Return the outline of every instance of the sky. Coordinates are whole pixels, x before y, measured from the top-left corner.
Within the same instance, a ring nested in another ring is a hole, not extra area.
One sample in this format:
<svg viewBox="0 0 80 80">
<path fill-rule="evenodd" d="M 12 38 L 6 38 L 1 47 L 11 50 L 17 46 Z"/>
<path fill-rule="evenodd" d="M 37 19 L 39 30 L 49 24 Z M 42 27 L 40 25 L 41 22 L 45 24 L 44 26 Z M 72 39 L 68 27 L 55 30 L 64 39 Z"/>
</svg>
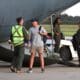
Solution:
<svg viewBox="0 0 80 80">
<path fill-rule="evenodd" d="M 68 14 L 70 16 L 80 16 L 80 3 L 77 3 L 77 4 L 71 7 L 63 12 L 61 13 L 64 14 Z"/>
</svg>

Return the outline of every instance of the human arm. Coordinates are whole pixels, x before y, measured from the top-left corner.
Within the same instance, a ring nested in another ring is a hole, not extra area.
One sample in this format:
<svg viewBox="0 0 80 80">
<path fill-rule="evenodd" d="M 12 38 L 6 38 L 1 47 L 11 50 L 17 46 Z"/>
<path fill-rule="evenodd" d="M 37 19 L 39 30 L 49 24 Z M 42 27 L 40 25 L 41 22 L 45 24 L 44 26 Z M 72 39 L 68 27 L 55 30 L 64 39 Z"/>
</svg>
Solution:
<svg viewBox="0 0 80 80">
<path fill-rule="evenodd" d="M 43 36 L 47 36 L 48 33 L 47 32 L 42 26 L 41 29 L 39 32 L 39 34 Z"/>
</svg>

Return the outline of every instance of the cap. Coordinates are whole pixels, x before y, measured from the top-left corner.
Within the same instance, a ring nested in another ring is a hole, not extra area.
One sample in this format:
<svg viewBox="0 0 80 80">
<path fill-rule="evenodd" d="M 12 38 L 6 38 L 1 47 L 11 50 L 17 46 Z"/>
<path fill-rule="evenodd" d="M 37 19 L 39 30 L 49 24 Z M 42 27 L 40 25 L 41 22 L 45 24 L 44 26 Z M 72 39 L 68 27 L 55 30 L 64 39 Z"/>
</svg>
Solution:
<svg viewBox="0 0 80 80">
<path fill-rule="evenodd" d="M 37 21 L 38 23 L 38 19 L 34 18 L 30 21 L 33 22 Z"/>
</svg>

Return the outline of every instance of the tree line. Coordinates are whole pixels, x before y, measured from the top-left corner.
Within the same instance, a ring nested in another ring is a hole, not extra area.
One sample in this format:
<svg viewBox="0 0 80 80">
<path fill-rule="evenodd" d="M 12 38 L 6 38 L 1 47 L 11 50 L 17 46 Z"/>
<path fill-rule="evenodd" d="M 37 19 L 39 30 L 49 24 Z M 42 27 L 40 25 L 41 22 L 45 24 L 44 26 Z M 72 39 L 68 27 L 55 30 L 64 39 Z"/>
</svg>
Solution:
<svg viewBox="0 0 80 80">
<path fill-rule="evenodd" d="M 62 24 L 70 24 L 68 25 L 72 24 L 70 25 L 74 24 L 78 24 L 80 21 L 80 16 L 74 16 L 76 17 L 70 16 L 69 16 L 66 14 L 60 16 L 62 21 Z M 45 24 L 50 24 L 51 23 L 50 18 L 48 18 L 42 23 Z"/>
</svg>

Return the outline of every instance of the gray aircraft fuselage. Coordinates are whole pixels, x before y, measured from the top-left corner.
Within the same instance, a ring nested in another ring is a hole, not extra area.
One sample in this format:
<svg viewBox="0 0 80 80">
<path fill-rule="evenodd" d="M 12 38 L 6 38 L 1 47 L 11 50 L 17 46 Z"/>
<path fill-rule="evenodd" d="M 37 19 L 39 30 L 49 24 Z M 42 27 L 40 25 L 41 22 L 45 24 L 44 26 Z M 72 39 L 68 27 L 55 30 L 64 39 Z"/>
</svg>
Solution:
<svg viewBox="0 0 80 80">
<path fill-rule="evenodd" d="M 46 18 L 47 17 L 54 13 L 58 12 L 59 10 L 60 12 L 63 11 L 65 9 L 66 9 L 71 6 L 79 2 L 80 0 L 0 0 L 0 41 L 4 41 L 9 39 L 10 31 L 10 29 L 11 25 L 15 25 L 16 23 L 16 18 L 21 16 L 24 17 L 25 21 L 27 21 L 33 18 L 38 18 L 40 22 Z"/>
</svg>

